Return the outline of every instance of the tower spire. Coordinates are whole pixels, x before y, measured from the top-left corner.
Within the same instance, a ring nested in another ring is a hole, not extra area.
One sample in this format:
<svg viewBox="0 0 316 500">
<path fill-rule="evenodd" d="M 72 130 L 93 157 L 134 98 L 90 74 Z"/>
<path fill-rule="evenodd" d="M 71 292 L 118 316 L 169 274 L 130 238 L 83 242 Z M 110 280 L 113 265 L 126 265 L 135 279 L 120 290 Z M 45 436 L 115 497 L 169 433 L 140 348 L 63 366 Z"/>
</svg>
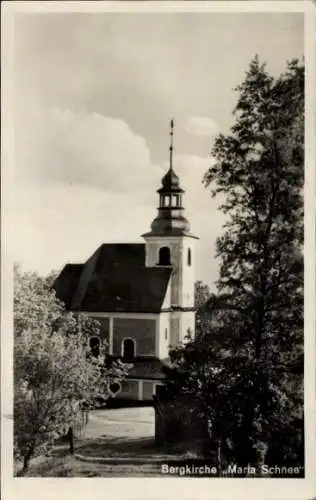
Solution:
<svg viewBox="0 0 316 500">
<path fill-rule="evenodd" d="M 169 168 L 172 172 L 173 168 L 173 139 L 174 121 L 175 120 L 171 119 L 170 124 L 170 139 L 169 156 Z"/>
</svg>

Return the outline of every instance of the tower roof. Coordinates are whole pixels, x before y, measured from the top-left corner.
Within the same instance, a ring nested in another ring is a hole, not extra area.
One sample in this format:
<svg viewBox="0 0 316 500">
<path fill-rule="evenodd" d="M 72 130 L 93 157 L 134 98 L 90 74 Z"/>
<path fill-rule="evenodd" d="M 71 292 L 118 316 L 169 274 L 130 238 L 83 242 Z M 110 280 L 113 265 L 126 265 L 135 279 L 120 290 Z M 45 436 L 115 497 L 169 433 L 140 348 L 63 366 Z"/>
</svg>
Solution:
<svg viewBox="0 0 316 500">
<path fill-rule="evenodd" d="M 167 173 L 166 173 L 162 179 L 162 187 L 156 192 L 161 193 L 183 193 L 184 191 L 180 186 L 180 182 L 179 178 L 175 172 L 174 171 L 172 167 L 170 167 Z"/>
<path fill-rule="evenodd" d="M 170 126 L 170 148 L 169 146 L 170 158 L 169 169 L 162 179 L 162 187 L 156 191 L 160 194 L 158 213 L 151 225 L 151 231 L 143 235 L 144 237 L 153 236 L 187 236 L 194 237 L 190 232 L 190 224 L 183 214 L 182 195 L 184 192 L 180 185 L 180 181 L 178 176 L 173 169 L 173 133 L 174 123 L 171 119 Z"/>
</svg>

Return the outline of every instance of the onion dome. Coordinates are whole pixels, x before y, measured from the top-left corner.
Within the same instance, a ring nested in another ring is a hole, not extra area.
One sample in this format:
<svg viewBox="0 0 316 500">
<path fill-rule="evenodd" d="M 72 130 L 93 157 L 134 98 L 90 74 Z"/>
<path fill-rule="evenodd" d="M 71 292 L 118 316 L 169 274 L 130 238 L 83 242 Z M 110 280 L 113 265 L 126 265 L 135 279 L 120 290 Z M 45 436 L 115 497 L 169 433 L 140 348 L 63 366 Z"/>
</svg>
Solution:
<svg viewBox="0 0 316 500">
<path fill-rule="evenodd" d="M 181 214 L 173 214 L 168 217 L 160 211 L 158 215 L 153 221 L 151 225 L 151 230 L 153 234 L 160 235 L 178 235 L 185 234 L 190 232 L 190 225 L 187 219 Z"/>
<path fill-rule="evenodd" d="M 180 180 L 176 173 L 174 172 L 173 168 L 170 167 L 168 171 L 165 175 L 162 180 L 162 187 L 156 192 L 161 193 L 172 193 L 170 192 L 177 193 L 182 193 L 184 192 L 182 188 L 180 186 Z"/>
</svg>

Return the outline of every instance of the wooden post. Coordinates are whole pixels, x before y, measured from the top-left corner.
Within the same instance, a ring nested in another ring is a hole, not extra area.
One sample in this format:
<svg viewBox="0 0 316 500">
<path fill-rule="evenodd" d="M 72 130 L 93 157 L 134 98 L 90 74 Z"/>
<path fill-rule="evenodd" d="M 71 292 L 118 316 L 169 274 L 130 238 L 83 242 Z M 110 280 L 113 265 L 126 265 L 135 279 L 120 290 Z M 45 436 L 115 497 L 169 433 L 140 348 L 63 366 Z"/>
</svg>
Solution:
<svg viewBox="0 0 316 500">
<path fill-rule="evenodd" d="M 74 455 L 74 437 L 73 428 L 74 427 L 70 426 L 68 432 L 69 448 L 70 454 Z"/>
</svg>

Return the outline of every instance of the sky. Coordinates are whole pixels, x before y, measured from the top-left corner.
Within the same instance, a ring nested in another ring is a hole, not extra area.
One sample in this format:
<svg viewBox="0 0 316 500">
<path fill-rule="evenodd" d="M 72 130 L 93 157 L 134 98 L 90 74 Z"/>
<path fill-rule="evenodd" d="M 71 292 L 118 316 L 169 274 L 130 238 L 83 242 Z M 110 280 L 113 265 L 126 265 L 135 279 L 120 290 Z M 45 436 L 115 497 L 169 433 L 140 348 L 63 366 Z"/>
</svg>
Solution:
<svg viewBox="0 0 316 500">
<path fill-rule="evenodd" d="M 196 250 L 196 277 L 214 288 L 219 262 L 215 258 L 215 240 L 223 231 L 224 215 L 217 209 L 219 202 L 202 183 L 203 176 L 212 163 L 211 150 L 217 133 L 228 133 L 233 121 L 232 112 L 238 95 L 233 89 L 242 82 L 251 59 L 257 54 L 272 75 L 277 76 L 285 70 L 286 60 L 303 56 L 303 15 L 298 13 L 232 13 L 70 13 L 18 14 L 15 19 L 14 54 L 14 209 L 11 215 L 14 228 L 14 257 L 24 268 L 45 274 L 54 269 L 59 270 L 68 262 L 83 262 L 103 243 L 119 241 L 142 242 L 141 234 L 148 231 L 157 211 L 158 197 L 156 191 L 168 166 L 169 121 L 174 118 L 174 167 L 186 192 L 184 198 L 185 214 L 190 222 L 192 232 L 200 238 Z"/>
</svg>

